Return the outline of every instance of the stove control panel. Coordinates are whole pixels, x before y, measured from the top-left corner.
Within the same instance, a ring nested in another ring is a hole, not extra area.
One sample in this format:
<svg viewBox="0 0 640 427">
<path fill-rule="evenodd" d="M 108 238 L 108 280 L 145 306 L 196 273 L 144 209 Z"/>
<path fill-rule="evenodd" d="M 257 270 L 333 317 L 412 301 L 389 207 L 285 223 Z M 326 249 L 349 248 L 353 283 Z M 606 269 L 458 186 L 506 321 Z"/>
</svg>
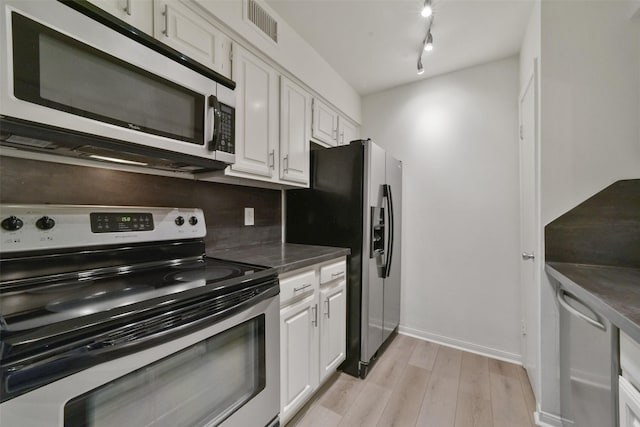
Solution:
<svg viewBox="0 0 640 427">
<path fill-rule="evenodd" d="M 197 238 L 203 238 L 206 234 L 206 229 L 203 210 L 195 208 L 172 208 L 74 205 L 0 205 L 0 252 L 4 253 L 48 249 L 83 247 Z"/>
</svg>

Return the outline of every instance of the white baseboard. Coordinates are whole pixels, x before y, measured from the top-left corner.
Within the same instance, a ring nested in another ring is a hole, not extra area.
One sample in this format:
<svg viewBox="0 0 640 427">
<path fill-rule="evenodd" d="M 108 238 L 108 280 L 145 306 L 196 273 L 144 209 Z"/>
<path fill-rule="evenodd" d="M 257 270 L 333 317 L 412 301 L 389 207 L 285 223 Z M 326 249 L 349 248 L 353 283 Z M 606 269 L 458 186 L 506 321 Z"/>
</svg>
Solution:
<svg viewBox="0 0 640 427">
<path fill-rule="evenodd" d="M 399 333 L 446 346 L 492 358 L 505 361 L 511 363 L 522 365 L 521 355 L 500 350 L 472 343 L 465 341 L 436 334 L 400 325 L 399 328 Z"/>
<path fill-rule="evenodd" d="M 534 414 L 534 420 L 537 426 L 544 427 L 563 427 L 563 423 L 561 417 L 538 410 Z"/>
</svg>

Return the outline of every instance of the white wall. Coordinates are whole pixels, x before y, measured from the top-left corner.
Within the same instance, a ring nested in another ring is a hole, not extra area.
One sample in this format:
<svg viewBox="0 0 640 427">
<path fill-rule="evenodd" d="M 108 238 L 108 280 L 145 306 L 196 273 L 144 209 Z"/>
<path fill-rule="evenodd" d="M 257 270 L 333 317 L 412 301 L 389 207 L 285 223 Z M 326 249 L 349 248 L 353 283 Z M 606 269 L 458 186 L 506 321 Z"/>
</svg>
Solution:
<svg viewBox="0 0 640 427">
<path fill-rule="evenodd" d="M 542 192 L 542 206 L 543 224 L 548 223 L 616 180 L 640 177 L 640 138 L 638 122 L 640 71 L 638 56 L 640 40 L 640 25 L 630 19 L 628 1 L 552 1 L 542 3 Z"/>
<path fill-rule="evenodd" d="M 219 20 L 218 25 L 226 28 L 227 32 L 231 31 L 245 42 L 255 47 L 318 93 L 328 101 L 357 123 L 361 122 L 361 97 L 324 59 L 276 13 L 263 2 L 259 3 L 273 16 L 278 20 L 278 41 L 277 45 L 263 35 L 250 23 L 243 20 L 242 11 L 244 0 L 192 0 Z"/>
<path fill-rule="evenodd" d="M 372 139 L 404 162 L 403 191 L 403 283 L 401 331 L 459 346 L 471 350 L 516 361 L 520 360 L 519 321 L 519 188 L 517 131 L 518 123 L 518 57 L 512 57 L 363 97 L 363 126 L 361 135 Z"/>
</svg>

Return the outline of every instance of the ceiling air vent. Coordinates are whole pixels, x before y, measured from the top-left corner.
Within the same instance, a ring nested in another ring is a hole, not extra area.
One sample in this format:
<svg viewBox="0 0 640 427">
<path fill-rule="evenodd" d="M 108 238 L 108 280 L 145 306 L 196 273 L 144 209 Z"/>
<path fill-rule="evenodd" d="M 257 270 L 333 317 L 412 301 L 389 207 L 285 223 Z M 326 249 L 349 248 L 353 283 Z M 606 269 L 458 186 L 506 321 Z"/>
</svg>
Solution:
<svg viewBox="0 0 640 427">
<path fill-rule="evenodd" d="M 276 43 L 278 42 L 278 22 L 255 0 L 247 0 L 247 19 L 251 22 L 262 32 L 273 41 Z"/>
</svg>

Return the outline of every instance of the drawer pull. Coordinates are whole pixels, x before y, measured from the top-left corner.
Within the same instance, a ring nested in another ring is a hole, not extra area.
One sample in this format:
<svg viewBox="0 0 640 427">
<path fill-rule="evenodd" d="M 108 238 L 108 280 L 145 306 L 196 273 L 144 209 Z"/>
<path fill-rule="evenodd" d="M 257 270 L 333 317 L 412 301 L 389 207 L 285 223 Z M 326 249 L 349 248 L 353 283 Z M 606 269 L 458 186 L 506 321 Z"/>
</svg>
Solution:
<svg viewBox="0 0 640 427">
<path fill-rule="evenodd" d="M 343 277 L 345 273 L 344 272 L 343 270 L 342 272 L 334 273 L 330 276 L 333 278 Z"/>
<path fill-rule="evenodd" d="M 296 292 L 303 290 L 312 286 L 312 284 L 306 284 L 298 288 L 296 288 L 294 287 L 293 291 Z"/>
</svg>

